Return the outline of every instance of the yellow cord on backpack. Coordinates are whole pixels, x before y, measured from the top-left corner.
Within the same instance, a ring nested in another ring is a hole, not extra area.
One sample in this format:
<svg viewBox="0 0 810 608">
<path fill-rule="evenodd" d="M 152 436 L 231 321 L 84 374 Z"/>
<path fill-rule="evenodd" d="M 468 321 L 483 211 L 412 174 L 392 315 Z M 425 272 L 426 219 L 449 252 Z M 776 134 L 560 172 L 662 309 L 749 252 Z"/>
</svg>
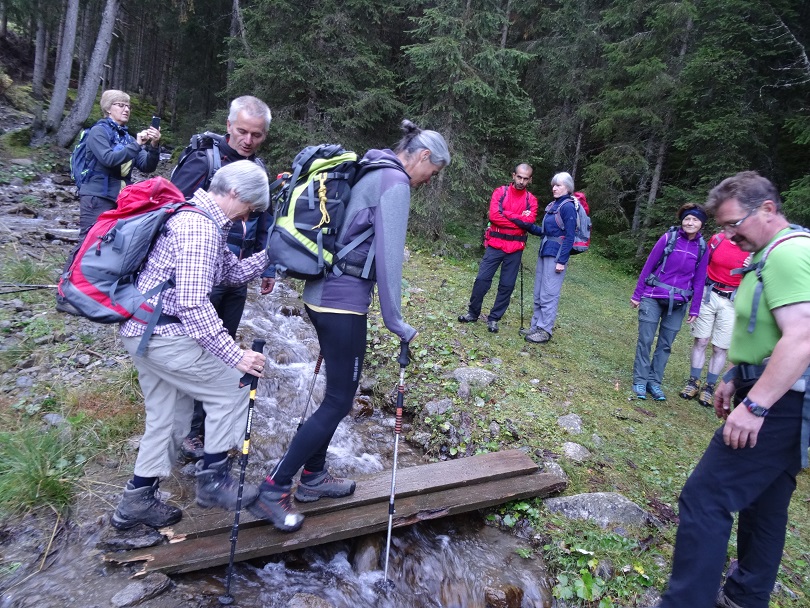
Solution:
<svg viewBox="0 0 810 608">
<path fill-rule="evenodd" d="M 312 230 L 318 229 L 326 223 L 330 223 L 331 219 L 326 206 L 327 202 L 326 185 L 327 173 L 322 173 L 314 178 L 318 179 L 320 184 L 318 191 L 320 206 L 320 210 L 322 215 L 320 223 L 314 226 Z"/>
</svg>

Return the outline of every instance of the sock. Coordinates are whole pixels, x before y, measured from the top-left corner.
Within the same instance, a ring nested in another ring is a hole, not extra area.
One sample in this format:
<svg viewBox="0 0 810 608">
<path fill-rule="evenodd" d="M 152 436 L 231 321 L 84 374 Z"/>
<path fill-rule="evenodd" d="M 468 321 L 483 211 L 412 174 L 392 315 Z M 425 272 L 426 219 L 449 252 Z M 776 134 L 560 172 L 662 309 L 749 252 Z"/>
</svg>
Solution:
<svg viewBox="0 0 810 608">
<path fill-rule="evenodd" d="M 210 454 L 206 452 L 204 455 L 204 464 L 203 468 L 210 468 L 211 464 L 217 463 L 227 458 L 227 452 L 222 452 L 218 453 Z"/>
<path fill-rule="evenodd" d="M 264 481 L 260 484 L 259 491 L 280 491 L 285 492 L 291 489 L 291 484 L 289 481 L 286 485 L 279 483 L 271 477 L 267 476 Z"/>
<path fill-rule="evenodd" d="M 707 375 L 707 383 L 713 385 L 713 386 L 716 384 L 719 377 L 719 374 L 715 374 L 709 373 Z"/>
<path fill-rule="evenodd" d="M 690 376 L 694 378 L 699 379 L 701 375 L 701 368 L 697 368 L 691 367 L 690 370 Z"/>
<path fill-rule="evenodd" d="M 146 487 L 150 487 L 157 481 L 158 477 L 142 477 L 137 475 L 133 475 L 132 484 L 135 489 Z"/>
</svg>

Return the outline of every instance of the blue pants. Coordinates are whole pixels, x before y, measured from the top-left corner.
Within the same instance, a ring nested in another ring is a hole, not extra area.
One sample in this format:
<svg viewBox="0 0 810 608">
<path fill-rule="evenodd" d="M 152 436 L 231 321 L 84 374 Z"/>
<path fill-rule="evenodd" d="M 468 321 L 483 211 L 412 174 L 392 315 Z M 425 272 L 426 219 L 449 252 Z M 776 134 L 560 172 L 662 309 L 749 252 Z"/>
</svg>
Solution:
<svg viewBox="0 0 810 608">
<path fill-rule="evenodd" d="M 235 338 L 245 306 L 247 295 L 247 285 L 234 286 L 221 284 L 214 287 L 209 297 L 217 313 L 231 337 Z M 190 431 L 187 437 L 191 438 L 204 435 L 205 412 L 201 402 L 195 399 Z"/>
<path fill-rule="evenodd" d="M 639 332 L 633 370 L 633 384 L 648 384 L 662 385 L 664 371 L 670 355 L 672 345 L 682 325 L 683 318 L 687 310 L 688 304 L 684 302 L 675 302 L 671 316 L 667 314 L 669 302 L 665 299 L 642 298 L 638 309 L 639 323 Z M 651 362 L 650 355 L 656 332 L 658 330 L 658 337 L 655 347 L 655 351 Z"/>
<path fill-rule="evenodd" d="M 738 568 L 725 582 L 725 594 L 744 608 L 767 608 L 778 570 L 784 545 L 789 503 L 796 486 L 796 477 L 801 464 L 800 437 L 803 393 L 790 391 L 772 406 L 759 432 L 756 447 L 733 450 L 723 443 L 722 426 L 715 433 L 704 455 L 683 488 L 679 501 L 680 524 L 677 532 L 671 580 L 659 608 L 713 608 L 724 568 L 734 512 L 739 512 L 737 543 Z"/>
<path fill-rule="evenodd" d="M 522 257 L 522 251 L 507 253 L 493 247 L 487 247 L 479 266 L 479 271 L 474 283 L 468 309 L 469 313 L 476 318 L 480 315 L 483 301 L 492 284 L 492 280 L 499 266 L 501 269 L 498 289 L 495 301 L 487 319 L 495 321 L 500 319 L 508 308 L 519 270 Z"/>
</svg>

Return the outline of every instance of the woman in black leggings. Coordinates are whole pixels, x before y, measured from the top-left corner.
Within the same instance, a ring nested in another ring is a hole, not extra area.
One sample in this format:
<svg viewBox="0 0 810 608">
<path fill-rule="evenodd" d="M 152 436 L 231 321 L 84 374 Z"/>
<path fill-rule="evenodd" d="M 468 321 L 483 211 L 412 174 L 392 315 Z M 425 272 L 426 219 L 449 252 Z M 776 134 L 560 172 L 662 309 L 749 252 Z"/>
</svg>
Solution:
<svg viewBox="0 0 810 608">
<path fill-rule="evenodd" d="M 381 313 L 387 329 L 409 344 L 418 332 L 403 320 L 400 309 L 402 269 L 411 189 L 426 183 L 451 161 L 445 138 L 435 131 L 422 130 L 406 119 L 402 124 L 404 136 L 395 149 L 369 150 L 364 159 L 384 166 L 364 174 L 352 188 L 351 199 L 346 210 L 346 220 L 338 235 L 338 243 L 349 243 L 372 227 L 374 231 L 352 252 L 361 269 L 370 252 L 374 254 L 375 276 L 363 278 L 350 267 L 339 274 L 331 272 L 324 277 L 306 282 L 303 299 L 317 334 L 326 369 L 326 393 L 319 407 L 295 435 L 286 453 L 261 485 L 259 498 L 249 507 L 252 514 L 270 521 L 279 530 L 295 531 L 302 525 L 304 517 L 296 511 L 291 501 L 293 478 L 299 469 L 304 467 L 294 495 L 297 501 L 307 502 L 326 497 L 341 497 L 353 494 L 355 481 L 331 476 L 326 465 L 327 449 L 339 422 L 350 412 L 361 374 L 366 346 L 367 315 L 373 288 L 376 283 Z"/>
</svg>

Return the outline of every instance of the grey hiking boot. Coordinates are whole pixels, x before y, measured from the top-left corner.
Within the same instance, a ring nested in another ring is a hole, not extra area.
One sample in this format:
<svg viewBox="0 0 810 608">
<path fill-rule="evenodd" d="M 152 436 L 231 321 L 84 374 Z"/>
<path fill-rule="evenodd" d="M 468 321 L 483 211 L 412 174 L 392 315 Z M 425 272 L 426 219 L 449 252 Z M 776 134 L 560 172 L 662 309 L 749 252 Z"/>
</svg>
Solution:
<svg viewBox="0 0 810 608">
<path fill-rule="evenodd" d="M 121 500 L 111 518 L 111 525 L 119 530 L 126 530 L 139 524 L 143 524 L 155 528 L 165 527 L 179 522 L 182 517 L 182 513 L 180 509 L 166 504 L 156 495 L 158 487 L 158 481 L 154 481 L 153 485 L 136 489 L 130 480 L 126 486 Z"/>
<path fill-rule="evenodd" d="M 209 508 L 216 506 L 232 511 L 236 510 L 239 484 L 239 480 L 230 475 L 230 469 L 233 461 L 229 457 L 211 465 L 209 468 L 203 468 L 204 464 L 203 460 L 198 461 L 196 465 L 196 502 L 200 507 Z M 252 484 L 245 483 L 243 487 L 242 500 L 242 506 L 246 507 L 255 501 L 259 493 L 258 487 Z"/>
<path fill-rule="evenodd" d="M 715 603 L 716 608 L 742 608 L 744 607 L 735 602 L 728 597 L 725 593 L 722 587 L 718 592 L 718 594 Z"/>
<path fill-rule="evenodd" d="M 291 486 L 269 486 L 273 489 L 266 489 L 269 484 L 262 484 L 259 496 L 248 509 L 251 514 L 258 518 L 267 520 L 276 528 L 285 532 L 294 532 L 302 526 L 305 517 L 296 510 L 292 504 Z"/>
<path fill-rule="evenodd" d="M 463 315 L 459 315 L 458 317 L 458 321 L 462 323 L 473 323 L 477 321 L 477 317 L 472 315 L 469 311 Z"/>
<path fill-rule="evenodd" d="M 356 482 L 348 479 L 333 477 L 326 468 L 324 471 L 314 474 L 306 474 L 302 473 L 299 484 L 295 493 L 295 499 L 302 502 L 312 502 L 324 497 L 336 498 L 348 496 L 354 493 L 356 486 Z"/>
<path fill-rule="evenodd" d="M 525 338 L 526 341 L 534 343 L 545 343 L 550 340 L 551 336 L 548 332 L 539 328 L 534 332 L 526 335 Z"/>
<path fill-rule="evenodd" d="M 496 320 L 489 320 L 487 323 L 487 328 L 489 332 L 494 333 L 498 333 L 499 330 L 498 325 L 498 321 Z"/>
<path fill-rule="evenodd" d="M 537 328 L 533 327 L 529 327 L 531 328 L 522 328 L 518 331 L 519 335 L 524 337 L 537 331 Z"/>
</svg>

